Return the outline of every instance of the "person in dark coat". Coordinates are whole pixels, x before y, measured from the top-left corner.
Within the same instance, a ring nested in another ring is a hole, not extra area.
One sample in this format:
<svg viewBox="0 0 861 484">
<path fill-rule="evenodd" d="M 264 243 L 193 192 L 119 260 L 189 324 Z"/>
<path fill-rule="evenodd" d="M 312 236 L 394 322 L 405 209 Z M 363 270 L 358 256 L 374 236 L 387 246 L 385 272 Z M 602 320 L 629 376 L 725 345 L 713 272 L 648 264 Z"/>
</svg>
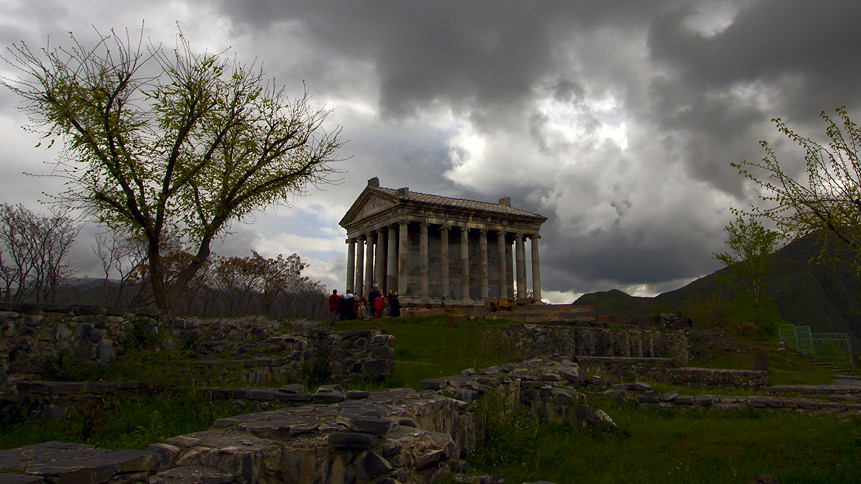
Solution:
<svg viewBox="0 0 861 484">
<path fill-rule="evenodd" d="M 375 303 L 377 298 L 381 298 L 382 294 L 377 284 L 375 284 L 369 293 L 367 301 L 369 309 L 372 317 L 378 317 L 382 314 L 376 314 L 376 305 Z"/>
<path fill-rule="evenodd" d="M 400 306 L 397 292 L 391 292 L 388 297 L 389 311 L 389 316 L 394 317 L 400 317 Z"/>
<path fill-rule="evenodd" d="M 354 304 L 356 302 L 355 298 L 352 293 L 351 290 L 347 290 L 346 294 L 340 298 L 339 303 L 339 311 L 341 320 L 348 320 L 355 319 Z"/>
</svg>

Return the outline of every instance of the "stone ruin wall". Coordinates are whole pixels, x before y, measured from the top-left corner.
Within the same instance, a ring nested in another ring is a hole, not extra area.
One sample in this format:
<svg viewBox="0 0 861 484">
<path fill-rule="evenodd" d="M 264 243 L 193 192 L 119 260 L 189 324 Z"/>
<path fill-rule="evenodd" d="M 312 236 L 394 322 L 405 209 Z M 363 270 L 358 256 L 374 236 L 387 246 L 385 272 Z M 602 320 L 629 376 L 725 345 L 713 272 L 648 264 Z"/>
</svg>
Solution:
<svg viewBox="0 0 861 484">
<path fill-rule="evenodd" d="M 502 482 L 464 473 L 470 470 L 464 459 L 482 442 L 484 432 L 481 415 L 471 403 L 491 394 L 501 398 L 503 407 L 520 404 L 553 422 L 587 428 L 615 425 L 610 416 L 589 401 L 596 395 L 664 410 L 724 411 L 729 410 L 810 412 L 840 415 L 861 415 L 861 388 L 824 388 L 826 400 L 799 399 L 796 388 L 773 389 L 774 396 L 705 395 L 683 396 L 677 392 L 657 393 L 647 383 L 614 383 L 594 378 L 570 357 L 556 356 L 476 370 L 468 369 L 455 376 L 422 381 L 423 392 L 396 388 L 379 392 L 347 391 L 336 385 L 325 385 L 313 394 L 292 393 L 299 390 L 289 385 L 259 394 L 259 389 L 234 390 L 228 398 L 276 401 L 284 407 L 220 419 L 208 430 L 174 437 L 148 447 L 146 451 L 97 449 L 87 445 L 50 442 L 0 452 L 0 474 L 16 478 L 15 482 L 88 482 L 147 483 L 196 482 L 228 483 L 275 482 L 365 483 Z"/>
<path fill-rule="evenodd" d="M 685 364 L 690 360 L 692 352 L 690 336 L 688 331 L 684 329 L 669 330 L 655 329 L 619 329 L 576 326 L 524 324 L 494 327 L 492 336 L 501 345 L 511 351 L 514 360 L 527 359 L 544 355 L 556 354 L 573 356 L 600 357 L 669 358 L 676 364 Z"/>
<path fill-rule="evenodd" d="M 201 321 L 189 319 L 159 317 L 153 314 L 131 313 L 94 306 L 38 305 L 5 303 L 0 306 L 0 395 L 4 395 L 17 382 L 39 380 L 45 360 L 56 359 L 63 351 L 106 367 L 124 356 L 129 338 L 151 338 L 155 345 L 154 351 L 183 349 L 195 354 L 198 368 L 222 368 L 232 374 L 239 374 L 244 382 L 257 385 L 267 381 L 301 380 L 315 363 L 325 360 L 331 380 L 348 381 L 354 378 L 380 380 L 391 374 L 394 364 L 394 337 L 377 331 L 349 331 L 335 332 L 317 329 L 290 330 L 278 322 L 254 319 L 216 320 Z"/>
</svg>

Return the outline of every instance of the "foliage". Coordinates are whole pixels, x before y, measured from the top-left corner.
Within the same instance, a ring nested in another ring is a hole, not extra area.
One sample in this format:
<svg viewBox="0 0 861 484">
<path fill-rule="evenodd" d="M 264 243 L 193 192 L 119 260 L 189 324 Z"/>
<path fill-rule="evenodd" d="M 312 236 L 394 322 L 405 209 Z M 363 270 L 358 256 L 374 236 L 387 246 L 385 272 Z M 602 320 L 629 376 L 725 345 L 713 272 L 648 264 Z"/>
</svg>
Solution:
<svg viewBox="0 0 861 484">
<path fill-rule="evenodd" d="M 96 380 L 104 377 L 104 370 L 99 364 L 74 354 L 68 349 L 64 349 L 54 356 L 46 358 L 41 367 L 41 374 L 44 379 L 55 381 L 81 381 Z"/>
<path fill-rule="evenodd" d="M 720 290 L 706 296 L 698 297 L 684 301 L 681 310 L 682 314 L 690 318 L 693 322 L 693 326 L 699 329 L 707 329 L 719 327 L 723 323 L 735 319 L 735 315 L 729 302 Z"/>
<path fill-rule="evenodd" d="M 750 294 L 755 306 L 759 306 L 762 295 L 763 281 L 769 270 L 775 249 L 780 239 L 780 233 L 765 228 L 757 219 L 746 219 L 740 216 L 725 227 L 728 237 L 726 242 L 730 251 L 713 254 L 715 258 L 728 267 L 733 276 L 733 282 L 740 288 Z"/>
<path fill-rule="evenodd" d="M 53 302 L 61 283 L 75 273 L 74 269 L 68 260 L 68 254 L 81 228 L 68 214 L 68 210 L 56 210 L 47 215 L 39 215 L 20 204 L 12 206 L 3 202 L 0 206 L 0 287 L 3 299 L 7 301 L 23 301 L 32 299 L 38 302 Z"/>
<path fill-rule="evenodd" d="M 760 413 L 734 411 L 705 413 L 694 411 L 662 412 L 591 398 L 613 418 L 619 428 L 612 432 L 587 432 L 572 426 L 552 425 L 528 414 L 518 415 L 519 410 L 498 408 L 496 417 L 488 419 L 488 441 L 467 458 L 478 474 L 504 474 L 507 481 L 518 482 L 534 481 L 614 483 L 619 482 L 695 482 L 708 483 L 747 482 L 757 475 L 772 474 L 782 483 L 833 482 L 854 482 L 861 468 L 861 429 L 857 421 L 784 412 Z"/>
<path fill-rule="evenodd" d="M 317 358 L 315 359 L 306 361 L 303 370 L 305 376 L 304 386 L 310 390 L 315 389 L 321 385 L 329 383 L 330 379 L 330 371 L 328 361 L 323 358 Z"/>
<path fill-rule="evenodd" d="M 181 292 L 210 255 L 210 243 L 231 225 L 270 205 L 285 203 L 309 184 L 329 183 L 336 152 L 342 145 L 339 128 L 329 133 L 323 126 L 328 112 L 310 108 L 308 93 L 289 101 L 282 88 L 265 80 L 261 69 L 224 59 L 223 53 L 195 53 L 180 31 L 176 49 L 144 43 L 142 31 L 138 41 L 112 31 L 93 46 L 85 46 L 72 34 L 70 47 L 51 47 L 33 51 L 24 43 L 13 44 L 4 60 L 19 72 L 18 79 L 3 78 L 3 84 L 23 99 L 22 110 L 30 115 L 35 130 L 52 143 L 58 139 L 64 142 L 64 152 L 54 171 L 67 179 L 66 190 L 60 200 L 85 208 L 111 227 L 123 227 L 147 240 L 148 282 L 159 309 L 168 309 L 167 294 Z M 190 245 L 192 255 L 171 285 L 165 281 L 162 257 L 164 237 L 173 231 Z"/>
<path fill-rule="evenodd" d="M 813 233 L 827 234 L 840 241 L 853 257 L 856 271 L 861 270 L 861 162 L 858 151 L 861 141 L 861 131 L 851 118 L 844 105 L 836 109 L 836 119 L 822 111 L 819 116 L 825 121 L 828 143 L 824 145 L 793 131 L 779 117 L 772 120 L 780 132 L 805 151 L 804 156 L 806 175 L 799 180 L 794 177 L 790 168 L 781 164 L 774 149 L 765 141 L 760 142 L 766 154 L 761 161 L 736 163 L 731 164 L 745 177 L 763 190 L 761 198 L 769 207 L 752 209 L 752 215 L 772 220 L 785 236 L 797 238 Z M 834 255 L 823 252 L 822 256 L 829 257 Z"/>
<path fill-rule="evenodd" d="M 241 411 L 226 402 L 213 401 L 205 391 L 192 390 L 187 392 L 165 393 L 154 395 L 143 395 L 137 398 L 119 401 L 110 401 L 90 406 L 80 414 L 64 421 L 52 421 L 32 418 L 28 419 L 0 420 L 0 450 L 53 440 L 86 443 L 107 449 L 143 449 L 149 444 L 174 436 L 202 430 L 211 426 L 215 419 L 233 415 Z"/>
</svg>

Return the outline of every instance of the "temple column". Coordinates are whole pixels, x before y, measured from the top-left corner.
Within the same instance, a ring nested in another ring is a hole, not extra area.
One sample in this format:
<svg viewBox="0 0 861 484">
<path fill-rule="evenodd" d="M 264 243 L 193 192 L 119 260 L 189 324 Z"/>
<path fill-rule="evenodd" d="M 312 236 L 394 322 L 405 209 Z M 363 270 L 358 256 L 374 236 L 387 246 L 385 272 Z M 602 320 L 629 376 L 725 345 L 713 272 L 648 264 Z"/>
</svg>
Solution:
<svg viewBox="0 0 861 484">
<path fill-rule="evenodd" d="M 374 278 L 374 284 L 378 285 L 385 296 L 385 269 L 386 271 L 385 262 L 385 244 L 384 240 L 383 229 L 379 228 L 376 233 Z"/>
<path fill-rule="evenodd" d="M 428 223 L 423 221 L 420 225 L 420 239 L 419 243 L 420 265 L 420 269 L 419 274 L 420 278 L 419 283 L 419 297 L 428 297 L 429 293 L 429 251 L 428 247 L 429 243 L 428 238 Z"/>
<path fill-rule="evenodd" d="M 442 285 L 442 296 L 443 300 L 449 297 L 450 293 L 449 270 L 449 228 L 446 224 L 441 227 L 440 270 L 440 274 Z"/>
<path fill-rule="evenodd" d="M 374 237 L 373 232 L 369 232 L 367 236 L 366 249 L 365 274 L 365 285 L 364 289 L 366 293 L 372 289 L 374 281 Z"/>
<path fill-rule="evenodd" d="M 401 221 L 399 225 L 398 265 L 398 292 L 401 296 L 406 295 L 408 284 L 408 267 L 409 259 L 408 236 L 408 223 L 405 221 Z"/>
<path fill-rule="evenodd" d="M 480 274 L 480 292 L 481 298 L 485 300 L 489 298 L 488 266 L 487 232 L 484 228 L 479 231 L 479 252 Z"/>
<path fill-rule="evenodd" d="M 466 227 L 462 227 L 461 232 L 461 299 L 469 299 L 470 285 L 469 262 L 469 242 L 468 233 L 469 229 Z"/>
<path fill-rule="evenodd" d="M 531 249 L 532 269 L 533 291 L 533 296 L 536 301 L 541 301 L 540 271 L 539 254 L 538 241 L 541 237 L 537 234 L 531 235 Z"/>
<path fill-rule="evenodd" d="M 354 287 L 355 259 L 355 246 L 356 244 L 355 239 L 349 239 L 345 241 L 348 245 L 347 264 L 346 279 L 345 290 L 353 291 Z"/>
<path fill-rule="evenodd" d="M 386 291 L 397 291 L 397 277 L 396 234 L 396 230 L 394 226 L 389 226 L 388 229 L 387 254 L 386 261 Z"/>
<path fill-rule="evenodd" d="M 363 248 L 364 240 L 364 236 L 361 235 L 357 237 L 356 254 L 355 284 L 353 290 L 354 294 L 362 294 L 364 287 L 363 283 L 364 261 L 364 252 Z"/>
<path fill-rule="evenodd" d="M 514 270 L 512 245 L 506 242 L 506 259 L 507 289 L 507 293 L 510 298 L 515 298 L 514 285 Z"/>
<path fill-rule="evenodd" d="M 498 260 L 498 283 L 499 291 L 498 293 L 500 298 L 506 298 L 510 297 L 507 291 L 507 270 L 506 257 L 507 253 L 506 249 L 505 232 L 500 230 L 498 234 L 498 253 L 499 251 Z"/>
<path fill-rule="evenodd" d="M 523 298 L 527 297 L 527 281 L 525 263 L 525 247 L 523 239 L 523 234 L 517 233 L 515 236 L 515 248 L 516 252 L 515 257 L 517 288 L 517 298 Z"/>
</svg>

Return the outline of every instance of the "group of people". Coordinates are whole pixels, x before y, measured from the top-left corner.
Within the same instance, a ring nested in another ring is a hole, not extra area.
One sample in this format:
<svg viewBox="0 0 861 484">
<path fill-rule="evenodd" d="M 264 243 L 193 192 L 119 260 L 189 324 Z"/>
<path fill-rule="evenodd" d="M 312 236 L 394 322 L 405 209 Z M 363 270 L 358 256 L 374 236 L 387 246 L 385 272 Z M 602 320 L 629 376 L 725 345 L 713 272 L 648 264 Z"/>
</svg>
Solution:
<svg viewBox="0 0 861 484">
<path fill-rule="evenodd" d="M 395 317 L 400 317 L 400 305 L 397 292 L 390 291 L 384 298 L 378 286 L 374 285 L 366 299 L 363 295 L 358 298 L 348 289 L 344 295 L 339 295 L 337 290 L 333 290 L 328 300 L 329 304 L 330 321 L 331 325 L 337 320 L 380 318 L 384 315 Z"/>
</svg>

